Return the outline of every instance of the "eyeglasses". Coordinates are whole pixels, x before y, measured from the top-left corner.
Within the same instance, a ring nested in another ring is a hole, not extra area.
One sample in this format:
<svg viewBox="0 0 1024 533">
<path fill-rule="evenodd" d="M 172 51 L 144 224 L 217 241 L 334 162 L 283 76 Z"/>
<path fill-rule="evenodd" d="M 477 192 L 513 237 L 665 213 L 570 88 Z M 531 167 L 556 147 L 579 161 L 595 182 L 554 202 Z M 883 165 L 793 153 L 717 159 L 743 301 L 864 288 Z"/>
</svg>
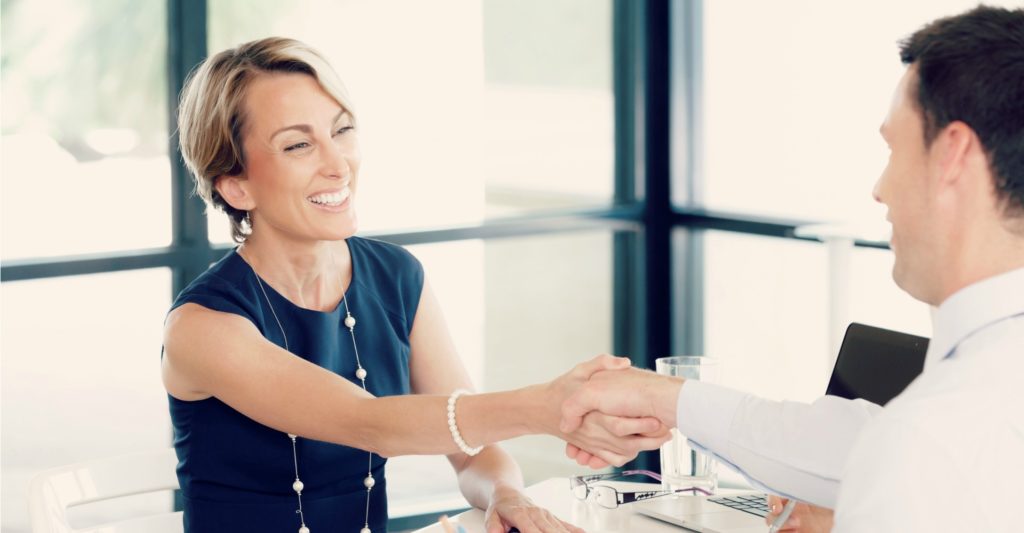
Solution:
<svg viewBox="0 0 1024 533">
<path fill-rule="evenodd" d="M 629 492 L 622 492 L 608 485 L 591 485 L 591 483 L 602 480 L 635 475 L 643 475 L 661 482 L 661 476 L 657 473 L 645 470 L 630 470 L 617 473 L 600 474 L 584 476 L 574 476 L 569 479 L 570 489 L 574 497 L 582 501 L 593 500 L 600 506 L 610 509 L 614 509 L 621 505 L 684 492 L 701 493 L 708 496 L 713 495 L 704 489 L 693 487 L 683 489 Z"/>
</svg>

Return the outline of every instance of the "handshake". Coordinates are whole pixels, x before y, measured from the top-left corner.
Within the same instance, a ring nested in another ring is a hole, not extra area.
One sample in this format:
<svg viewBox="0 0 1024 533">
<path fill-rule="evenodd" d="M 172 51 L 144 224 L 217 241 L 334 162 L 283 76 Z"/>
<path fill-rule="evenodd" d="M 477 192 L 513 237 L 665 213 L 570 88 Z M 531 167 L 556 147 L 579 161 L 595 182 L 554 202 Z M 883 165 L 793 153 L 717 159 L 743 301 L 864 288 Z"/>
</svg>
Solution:
<svg viewBox="0 0 1024 533">
<path fill-rule="evenodd" d="M 546 405 L 538 406 L 543 423 L 540 432 L 552 434 L 566 442 L 566 455 L 580 464 L 597 469 L 611 465 L 620 466 L 632 459 L 641 451 L 657 449 L 671 438 L 670 429 L 676 426 L 676 405 L 679 392 L 684 380 L 631 367 L 629 359 L 607 355 L 602 355 L 578 365 L 567 373 L 542 386 Z"/>
</svg>

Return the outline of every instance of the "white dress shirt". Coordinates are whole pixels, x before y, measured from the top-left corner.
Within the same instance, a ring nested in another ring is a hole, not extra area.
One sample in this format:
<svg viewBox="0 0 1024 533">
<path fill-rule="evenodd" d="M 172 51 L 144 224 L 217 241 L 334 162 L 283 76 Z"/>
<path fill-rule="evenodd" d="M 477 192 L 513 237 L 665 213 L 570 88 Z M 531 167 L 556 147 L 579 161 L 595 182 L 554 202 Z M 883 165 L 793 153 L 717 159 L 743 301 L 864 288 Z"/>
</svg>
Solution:
<svg viewBox="0 0 1024 533">
<path fill-rule="evenodd" d="M 730 465 L 764 490 L 830 508 L 836 508 L 841 479 L 851 474 L 846 465 L 864 427 L 883 411 L 882 407 L 862 400 L 847 400 L 835 397 L 824 397 L 811 404 L 771 401 L 723 387 L 695 381 L 686 381 L 677 399 L 677 424 L 680 432 L 687 436 L 695 448 L 711 453 L 720 461 Z M 1024 392 L 1024 372 L 1016 371 L 1024 360 L 1024 282 L 1023 268 L 974 285 L 949 298 L 938 311 L 922 377 L 952 360 L 943 361 L 946 355 L 972 333 L 1003 318 L 1010 324 L 1005 327 L 1016 332 L 1016 340 L 1006 339 L 1000 345 L 1005 353 L 1018 355 L 1011 361 L 997 363 L 1005 367 L 1004 377 L 1021 376 L 1020 390 Z M 1003 413 L 1019 413 L 1024 412 L 1023 396 L 1019 394 L 1000 407 Z M 966 307 L 956 302 L 976 293 L 968 298 L 972 303 Z M 987 366 L 988 373 L 999 374 L 1003 369 Z M 1014 481 L 1024 482 L 1018 466 Z M 1018 439 L 1024 439 L 1018 424 Z M 878 454 L 879 448 L 864 452 Z M 932 413 L 941 420 L 945 414 Z"/>
<path fill-rule="evenodd" d="M 681 389 L 677 406 L 677 423 L 679 431 L 687 437 L 695 448 L 712 454 L 718 460 L 729 465 L 761 489 L 829 508 L 835 507 L 841 477 L 849 452 L 862 428 L 881 410 L 881 406 L 862 400 L 849 400 L 832 396 L 825 396 L 811 404 L 768 400 L 720 386 L 696 381 L 686 381 Z"/>
<path fill-rule="evenodd" d="M 834 532 L 982 531 L 989 532 L 1024 531 L 1024 516 L 1020 507 L 1024 493 L 1024 269 L 1018 269 L 968 286 L 947 299 L 938 310 L 928 354 L 929 364 L 922 375 L 865 427 L 851 451 L 845 468 L 835 518 Z"/>
</svg>

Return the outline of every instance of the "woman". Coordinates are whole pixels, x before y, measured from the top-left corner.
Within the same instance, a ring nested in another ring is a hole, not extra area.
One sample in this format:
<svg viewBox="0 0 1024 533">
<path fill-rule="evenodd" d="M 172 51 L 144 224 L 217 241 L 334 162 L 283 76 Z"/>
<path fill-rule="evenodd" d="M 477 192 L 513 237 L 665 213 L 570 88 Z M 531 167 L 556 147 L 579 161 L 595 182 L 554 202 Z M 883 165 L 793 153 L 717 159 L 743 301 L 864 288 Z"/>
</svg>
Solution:
<svg viewBox="0 0 1024 533">
<path fill-rule="evenodd" d="M 623 367 L 624 360 L 606 357 L 585 363 L 551 383 L 503 393 L 460 396 L 471 384 L 449 337 L 439 306 L 418 262 L 402 248 L 353 236 L 358 226 L 353 203 L 358 189 L 360 157 L 354 110 L 338 77 L 317 52 L 292 39 L 272 38 L 244 44 L 210 57 L 196 70 L 183 91 L 179 111 L 181 150 L 206 204 L 227 211 L 238 246 L 185 289 L 174 302 L 165 324 L 163 379 L 169 396 L 188 531 L 385 531 L 387 516 L 383 469 L 386 457 L 403 454 L 447 454 L 468 502 L 487 511 L 488 531 L 578 531 L 535 506 L 523 495 L 521 474 L 512 459 L 497 446 L 472 447 L 530 433 L 549 433 L 619 464 L 641 449 L 655 447 L 667 437 L 659 422 L 650 419 L 621 421 L 621 439 L 592 422 L 570 436 L 558 433 L 558 407 L 569 392 L 597 369 Z"/>
</svg>

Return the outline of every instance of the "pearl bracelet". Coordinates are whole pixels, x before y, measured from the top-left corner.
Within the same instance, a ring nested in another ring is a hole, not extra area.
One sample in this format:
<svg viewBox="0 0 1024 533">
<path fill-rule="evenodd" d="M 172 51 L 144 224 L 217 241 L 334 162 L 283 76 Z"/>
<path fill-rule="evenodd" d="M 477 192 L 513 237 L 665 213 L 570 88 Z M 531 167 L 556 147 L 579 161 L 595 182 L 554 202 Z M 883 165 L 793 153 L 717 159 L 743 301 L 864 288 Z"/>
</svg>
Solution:
<svg viewBox="0 0 1024 533">
<path fill-rule="evenodd" d="M 463 389 L 458 389 L 453 392 L 449 398 L 447 404 L 447 412 L 448 426 L 453 439 L 460 450 L 470 456 L 476 456 L 483 448 L 483 446 L 473 448 L 469 447 L 462 437 L 457 426 L 455 415 L 455 407 L 458 397 L 469 392 Z"/>
</svg>

